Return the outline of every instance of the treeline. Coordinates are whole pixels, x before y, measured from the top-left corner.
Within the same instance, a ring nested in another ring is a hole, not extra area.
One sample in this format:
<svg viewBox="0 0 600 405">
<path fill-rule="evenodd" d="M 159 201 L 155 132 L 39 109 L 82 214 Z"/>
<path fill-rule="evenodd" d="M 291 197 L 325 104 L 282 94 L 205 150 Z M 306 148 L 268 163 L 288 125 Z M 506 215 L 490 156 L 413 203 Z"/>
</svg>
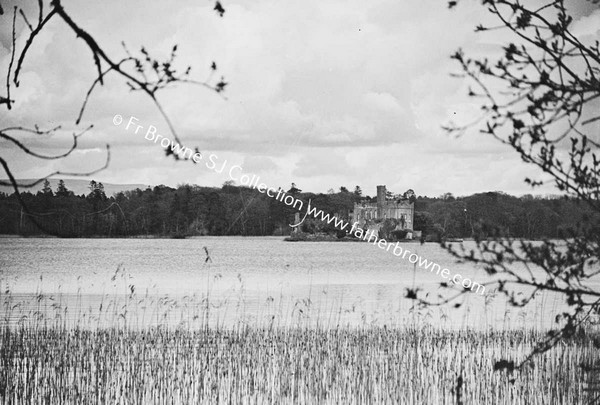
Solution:
<svg viewBox="0 0 600 405">
<path fill-rule="evenodd" d="M 174 188 L 162 185 L 151 188 L 121 192 L 111 197 L 106 197 L 102 183 L 91 182 L 88 195 L 74 195 L 61 180 L 54 192 L 46 182 L 43 189 L 35 194 L 25 192 L 20 194 L 30 213 L 21 207 L 16 196 L 0 193 L 0 234 L 38 235 L 42 233 L 33 221 L 54 233 L 66 237 L 95 237 L 150 236 L 182 237 L 197 235 L 229 235 L 260 236 L 289 234 L 297 210 L 256 190 L 227 183 L 220 188 L 184 185 Z M 507 235 L 532 239 L 560 237 L 562 231 L 597 219 L 585 204 L 572 199 L 551 199 L 528 196 L 516 197 L 502 193 L 492 192 L 457 198 L 449 194 L 434 198 L 415 196 L 411 189 L 402 194 L 388 193 L 388 198 L 410 198 L 415 204 L 414 227 L 432 240 L 442 237 L 470 237 L 483 229 L 499 229 Z M 364 195 L 358 185 L 352 192 L 342 186 L 338 192 L 331 190 L 326 194 L 304 193 L 293 184 L 285 192 L 305 201 L 311 200 L 311 205 L 347 220 L 355 202 L 377 200 Z M 341 234 L 333 226 L 308 219 L 302 226 L 303 232 L 314 233 L 320 232 Z"/>
<path fill-rule="evenodd" d="M 436 198 L 416 198 L 414 227 L 435 240 L 440 237 L 455 238 L 468 238 L 477 234 L 484 236 L 493 233 L 511 237 L 528 239 L 561 238 L 573 234 L 580 234 L 582 229 L 600 221 L 597 213 L 585 202 L 573 199 L 561 198 L 545 198 L 529 195 L 518 197 L 499 192 L 486 192 L 464 197 L 456 198 L 449 194 Z"/>
</svg>

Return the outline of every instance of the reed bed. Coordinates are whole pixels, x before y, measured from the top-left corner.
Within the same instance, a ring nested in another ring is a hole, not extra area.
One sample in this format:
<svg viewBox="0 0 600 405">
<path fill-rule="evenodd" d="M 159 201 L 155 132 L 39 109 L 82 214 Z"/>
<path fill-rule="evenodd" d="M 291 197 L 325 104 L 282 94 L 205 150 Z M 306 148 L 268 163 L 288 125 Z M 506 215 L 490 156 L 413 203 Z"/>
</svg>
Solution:
<svg viewBox="0 0 600 405">
<path fill-rule="evenodd" d="M 492 404 L 585 404 L 585 382 L 580 365 L 594 358 L 596 351 L 592 344 L 583 340 L 563 344 L 533 361 L 532 366 L 515 375 L 493 371 L 494 360 L 503 357 L 522 358 L 540 337 L 537 332 L 477 332 L 469 331 L 447 332 L 430 328 L 401 330 L 378 327 L 322 329 L 309 328 L 263 329 L 256 327 L 189 329 L 159 327 L 134 330 L 115 328 L 92 330 L 20 326 L 15 328 L 3 327 L 0 333 L 0 396 L 3 404 L 98 404 L 190 404 L 194 403 L 253 404 L 311 403 Z"/>
<path fill-rule="evenodd" d="M 28 305 L 6 290 L 2 296 L 2 320 L 0 324 L 0 404 L 375 404 L 589 404 L 587 388 L 598 380 L 598 376 L 585 371 L 582 364 L 596 370 L 600 364 L 592 333 L 561 342 L 556 348 L 534 358 L 530 365 L 519 372 L 493 371 L 498 359 L 523 360 L 545 333 L 535 330 L 449 330 L 435 327 L 420 320 L 401 326 L 353 325 L 336 322 L 336 311 L 311 308 L 310 299 L 265 315 L 262 322 L 221 323 L 215 308 L 223 304 L 209 300 L 209 294 L 177 301 L 165 297 L 137 296 L 132 288 L 130 294 L 94 299 L 95 310 L 91 311 L 79 296 L 69 300 L 40 294 L 30 299 Z"/>
</svg>

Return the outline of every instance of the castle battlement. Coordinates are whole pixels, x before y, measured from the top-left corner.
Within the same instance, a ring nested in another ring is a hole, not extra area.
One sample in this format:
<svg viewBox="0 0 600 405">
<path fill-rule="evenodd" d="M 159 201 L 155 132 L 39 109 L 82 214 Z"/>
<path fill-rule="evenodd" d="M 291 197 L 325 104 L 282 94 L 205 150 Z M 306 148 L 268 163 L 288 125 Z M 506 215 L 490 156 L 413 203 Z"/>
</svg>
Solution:
<svg viewBox="0 0 600 405">
<path fill-rule="evenodd" d="M 355 203 L 353 212 L 351 216 L 352 222 L 358 222 L 360 227 L 367 227 L 376 222 L 381 222 L 386 219 L 394 219 L 398 221 L 397 229 L 403 229 L 412 230 L 414 217 L 414 203 L 407 200 L 392 200 L 388 201 L 386 198 L 386 185 L 379 185 L 377 188 L 377 202 L 363 202 Z"/>
</svg>

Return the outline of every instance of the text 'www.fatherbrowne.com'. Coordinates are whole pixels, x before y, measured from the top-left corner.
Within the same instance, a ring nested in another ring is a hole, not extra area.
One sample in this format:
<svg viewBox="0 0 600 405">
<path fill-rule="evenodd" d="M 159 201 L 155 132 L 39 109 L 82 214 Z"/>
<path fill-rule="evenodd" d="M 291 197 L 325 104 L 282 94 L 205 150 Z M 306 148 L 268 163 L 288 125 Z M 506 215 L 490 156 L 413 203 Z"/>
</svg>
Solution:
<svg viewBox="0 0 600 405">
<path fill-rule="evenodd" d="M 204 160 L 207 168 L 220 174 L 226 171 L 232 181 L 236 181 L 245 186 L 252 188 L 302 212 L 304 207 L 304 202 L 292 195 L 286 194 L 283 189 L 270 187 L 260 181 L 260 177 L 253 174 L 244 173 L 242 167 L 238 165 L 228 165 L 228 160 L 220 163 L 217 155 L 211 154 L 205 160 L 199 151 L 190 149 L 181 145 L 158 133 L 157 128 L 151 124 L 146 128 L 140 124 L 138 118 L 130 116 L 125 126 L 125 130 L 144 135 L 145 139 L 170 149 L 172 153 L 183 159 L 192 159 L 196 164 Z M 358 222 L 354 222 L 348 231 L 349 223 L 312 206 L 309 199 L 304 217 L 299 223 L 290 226 L 295 227 L 300 226 L 307 216 L 311 216 L 345 231 L 362 240 L 372 243 L 380 248 L 389 252 L 420 267 L 435 273 L 457 285 L 483 295 L 486 287 L 459 274 L 454 274 L 448 269 L 400 246 L 399 242 L 394 243 L 388 242 L 384 239 L 377 236 L 374 230 L 367 231 L 358 227 Z M 118 127 L 124 122 L 123 117 L 117 114 L 113 118 L 113 124 Z"/>
</svg>

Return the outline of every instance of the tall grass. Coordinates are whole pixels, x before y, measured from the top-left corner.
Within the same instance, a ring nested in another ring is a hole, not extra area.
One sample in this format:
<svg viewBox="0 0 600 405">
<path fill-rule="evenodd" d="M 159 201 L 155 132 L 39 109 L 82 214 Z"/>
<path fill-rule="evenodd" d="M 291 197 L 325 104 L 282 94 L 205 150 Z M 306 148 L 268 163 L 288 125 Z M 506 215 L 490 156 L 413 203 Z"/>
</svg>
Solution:
<svg viewBox="0 0 600 405">
<path fill-rule="evenodd" d="M 423 404 L 578 404 L 587 402 L 586 386 L 592 377 L 583 373 L 581 364 L 598 367 L 597 351 L 591 339 L 585 337 L 563 342 L 552 350 L 535 358 L 529 367 L 518 373 L 493 372 L 494 362 L 502 357 L 520 361 L 542 337 L 542 332 L 531 330 L 476 331 L 467 329 L 455 331 L 444 330 L 419 323 L 404 327 L 354 326 L 308 320 L 307 311 L 282 310 L 278 312 L 283 319 L 270 318 L 268 322 L 224 324 L 210 317 L 216 316 L 208 296 L 189 297 L 179 302 L 163 297 L 137 296 L 132 288 L 126 296 L 103 296 L 95 301 L 96 311 L 87 310 L 80 298 L 65 300 L 40 294 L 27 308 L 7 291 L 3 295 L 3 322 L 0 328 L 0 403 L 5 404 L 193 404 L 201 403 L 250 404 L 334 403 L 339 404 L 380 403 Z M 318 310 L 318 316 L 328 320 L 336 317 Z M 174 312 L 179 322 L 166 322 Z M 78 315 L 69 319 L 69 313 Z"/>
<path fill-rule="evenodd" d="M 40 403 L 126 403 L 137 404 L 246 403 L 345 403 L 455 404 L 460 397 L 466 404 L 584 404 L 584 383 L 579 365 L 595 354 L 592 346 L 582 343 L 564 345 L 536 359 L 532 367 L 514 377 L 493 371 L 493 358 L 510 355 L 521 358 L 539 336 L 530 332 L 484 333 L 428 330 L 400 330 L 375 327 L 364 329 L 343 328 L 330 330 L 304 329 L 267 329 L 253 328 L 196 330 L 155 328 L 134 331 L 116 328 L 95 330 L 20 327 L 12 330 L 4 327 L 0 335 L 0 397 L 4 403 L 25 404 Z"/>
</svg>

